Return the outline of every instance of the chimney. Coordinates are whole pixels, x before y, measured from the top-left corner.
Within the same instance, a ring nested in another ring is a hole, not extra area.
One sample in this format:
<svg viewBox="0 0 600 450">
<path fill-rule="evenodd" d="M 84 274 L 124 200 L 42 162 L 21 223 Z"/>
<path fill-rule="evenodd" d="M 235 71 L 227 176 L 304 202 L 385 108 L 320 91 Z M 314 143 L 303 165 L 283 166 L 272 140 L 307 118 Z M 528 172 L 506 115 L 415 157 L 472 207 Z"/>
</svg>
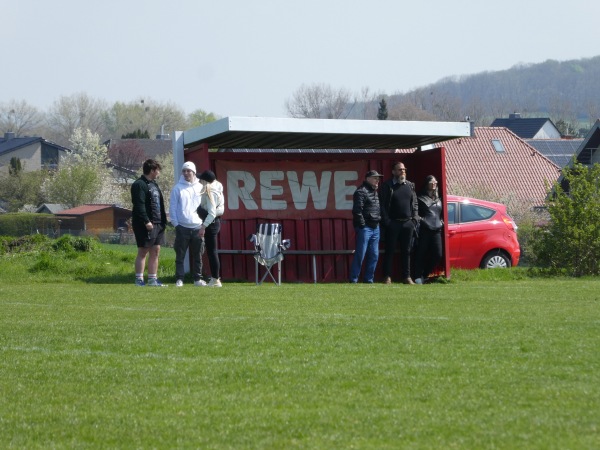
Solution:
<svg viewBox="0 0 600 450">
<path fill-rule="evenodd" d="M 15 133 L 13 132 L 5 132 L 4 138 L 7 140 L 9 140 L 15 138 Z"/>
<path fill-rule="evenodd" d="M 516 112 L 514 113 L 509 114 L 509 119 L 513 120 L 515 119 L 519 119 L 521 118 L 521 114 Z"/>
</svg>

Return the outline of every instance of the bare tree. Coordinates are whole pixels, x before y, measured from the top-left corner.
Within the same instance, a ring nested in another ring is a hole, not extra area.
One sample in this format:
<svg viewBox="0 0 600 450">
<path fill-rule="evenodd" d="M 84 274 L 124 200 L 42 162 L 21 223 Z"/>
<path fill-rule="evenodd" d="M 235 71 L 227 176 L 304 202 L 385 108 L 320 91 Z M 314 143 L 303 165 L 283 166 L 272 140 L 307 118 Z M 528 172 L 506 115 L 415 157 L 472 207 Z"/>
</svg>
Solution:
<svg viewBox="0 0 600 450">
<path fill-rule="evenodd" d="M 43 120 L 43 116 L 36 107 L 30 105 L 23 100 L 20 101 L 12 100 L 8 102 L 0 104 L 0 131 L 3 135 L 6 132 L 14 132 L 17 137 L 28 135 L 32 135 L 38 132 Z"/>
<path fill-rule="evenodd" d="M 105 114 L 107 110 L 107 105 L 105 101 L 93 99 L 83 92 L 69 96 L 62 96 L 56 101 L 55 101 L 48 114 L 48 125 L 51 134 L 50 138 L 58 143 L 62 145 L 68 145 L 69 140 L 77 128 L 81 128 L 89 130 L 93 133 L 97 134 L 102 138 L 106 136 Z"/>
<path fill-rule="evenodd" d="M 292 98 L 287 100 L 285 106 L 290 116 L 296 118 L 320 118 L 337 119 L 342 118 L 344 114 L 348 109 L 349 102 L 351 95 L 349 91 L 343 88 L 335 90 L 329 85 L 323 84 L 314 84 L 309 86 L 303 85 L 293 94 Z"/>
<path fill-rule="evenodd" d="M 357 116 L 364 120 L 377 118 L 377 113 L 379 104 L 378 101 L 379 98 L 385 98 L 384 94 L 372 92 L 369 87 L 365 86 L 366 87 L 362 87 L 360 92 L 355 98 L 355 103 L 361 104 L 361 111 L 357 112 L 356 115 Z"/>
<path fill-rule="evenodd" d="M 119 167 L 131 170 L 136 170 L 143 164 L 145 157 L 144 151 L 140 144 L 135 139 L 126 139 L 114 145 L 109 149 L 108 156 L 113 164 Z"/>
</svg>

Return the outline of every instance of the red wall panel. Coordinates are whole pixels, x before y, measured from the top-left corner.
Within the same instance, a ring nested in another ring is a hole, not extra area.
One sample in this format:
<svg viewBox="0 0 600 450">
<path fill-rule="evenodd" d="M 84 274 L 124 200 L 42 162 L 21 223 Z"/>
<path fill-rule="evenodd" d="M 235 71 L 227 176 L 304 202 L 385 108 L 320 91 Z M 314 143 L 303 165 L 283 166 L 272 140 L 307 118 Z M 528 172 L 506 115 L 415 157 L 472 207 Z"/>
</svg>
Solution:
<svg viewBox="0 0 600 450">
<path fill-rule="evenodd" d="M 295 162 L 304 167 L 309 160 L 317 169 L 320 163 L 356 161 L 367 161 L 367 170 L 374 169 L 384 174 L 384 180 L 391 177 L 391 164 L 396 161 L 402 161 L 408 168 L 408 180 L 415 182 L 418 191 L 425 177 L 431 173 L 439 179 L 441 194 L 445 195 L 445 178 L 444 149 L 436 149 L 411 153 L 376 153 L 368 154 L 348 153 L 336 154 L 302 153 L 260 153 L 208 152 L 206 148 L 200 146 L 186 151 L 185 159 L 193 161 L 198 165 L 200 171 L 206 168 L 203 162 L 208 158 L 210 169 L 216 173 L 217 179 L 226 185 L 227 174 L 218 172 L 218 161 L 224 161 L 263 164 L 268 162 L 270 166 L 275 162 L 287 170 L 293 170 Z M 309 211 L 297 212 L 293 218 L 277 219 L 270 211 L 260 211 L 257 217 L 245 219 L 227 219 L 227 203 L 224 217 L 223 215 L 219 243 L 220 249 L 235 250 L 253 250 L 253 245 L 247 238 L 255 232 L 258 223 L 283 223 L 283 238 L 292 240 L 290 250 L 354 250 L 354 233 L 351 210 L 347 212 L 347 218 L 311 218 Z M 352 255 L 317 255 L 317 282 L 344 282 L 348 280 Z M 252 255 L 236 255 L 222 254 L 221 259 L 221 277 L 226 280 L 242 280 L 253 281 L 255 277 L 255 263 Z M 282 282 L 313 282 L 312 255 L 286 255 L 282 265 Z M 381 280 L 381 270 L 382 258 L 380 257 L 376 274 L 376 280 Z M 442 270 L 449 276 L 448 260 L 444 258 Z M 361 174 L 355 185 L 360 185 L 365 177 Z"/>
</svg>

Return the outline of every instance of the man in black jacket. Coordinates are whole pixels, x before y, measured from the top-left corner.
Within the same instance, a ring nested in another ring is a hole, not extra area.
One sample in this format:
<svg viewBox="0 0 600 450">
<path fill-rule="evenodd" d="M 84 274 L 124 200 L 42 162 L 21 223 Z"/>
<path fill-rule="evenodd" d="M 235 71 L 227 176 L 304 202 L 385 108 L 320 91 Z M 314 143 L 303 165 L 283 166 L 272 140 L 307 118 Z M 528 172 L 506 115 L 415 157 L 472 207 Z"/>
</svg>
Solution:
<svg viewBox="0 0 600 450">
<path fill-rule="evenodd" d="M 364 183 L 355 191 L 353 198 L 353 223 L 356 235 L 356 241 L 354 257 L 351 267 L 350 278 L 350 283 L 357 283 L 363 262 L 366 258 L 365 264 L 364 283 L 373 283 L 374 274 L 379 255 L 379 244 L 380 234 L 379 223 L 381 219 L 381 212 L 377 190 L 381 176 L 375 169 L 367 172 Z"/>
<path fill-rule="evenodd" d="M 144 286 L 144 273 L 146 258 L 148 254 L 148 286 L 163 286 L 157 278 L 158 264 L 160 247 L 164 242 L 164 233 L 167 222 L 163 196 L 155 180 L 160 176 L 161 165 L 153 159 L 147 159 L 143 165 L 143 175 L 134 182 L 131 187 L 131 194 L 133 206 L 132 217 L 132 226 L 138 248 L 138 252 L 135 263 L 136 281 L 136 286 Z"/>
<path fill-rule="evenodd" d="M 392 167 L 392 179 L 385 181 L 381 188 L 382 221 L 385 228 L 385 253 L 383 269 L 385 284 L 391 284 L 392 264 L 397 243 L 400 242 L 401 275 L 403 284 L 414 284 L 410 274 L 410 255 L 413 237 L 419 218 L 417 197 L 414 184 L 406 179 L 406 166 L 400 162 L 395 162 Z"/>
</svg>

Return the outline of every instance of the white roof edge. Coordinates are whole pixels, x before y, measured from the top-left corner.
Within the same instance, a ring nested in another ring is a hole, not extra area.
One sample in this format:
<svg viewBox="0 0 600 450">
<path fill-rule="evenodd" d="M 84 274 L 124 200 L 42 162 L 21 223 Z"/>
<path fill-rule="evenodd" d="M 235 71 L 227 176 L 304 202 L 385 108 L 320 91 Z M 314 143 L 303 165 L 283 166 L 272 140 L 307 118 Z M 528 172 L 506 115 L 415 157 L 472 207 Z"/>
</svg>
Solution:
<svg viewBox="0 0 600 450">
<path fill-rule="evenodd" d="M 262 117 L 247 117 L 233 116 L 221 119 L 203 126 L 184 131 L 184 145 L 196 142 L 201 142 L 206 139 L 229 131 L 250 132 L 295 133 L 349 134 L 364 135 L 394 135 L 419 136 L 423 135 L 451 137 L 470 137 L 470 122 L 397 121 L 385 120 L 355 120 L 333 119 L 305 119 Z"/>
</svg>

